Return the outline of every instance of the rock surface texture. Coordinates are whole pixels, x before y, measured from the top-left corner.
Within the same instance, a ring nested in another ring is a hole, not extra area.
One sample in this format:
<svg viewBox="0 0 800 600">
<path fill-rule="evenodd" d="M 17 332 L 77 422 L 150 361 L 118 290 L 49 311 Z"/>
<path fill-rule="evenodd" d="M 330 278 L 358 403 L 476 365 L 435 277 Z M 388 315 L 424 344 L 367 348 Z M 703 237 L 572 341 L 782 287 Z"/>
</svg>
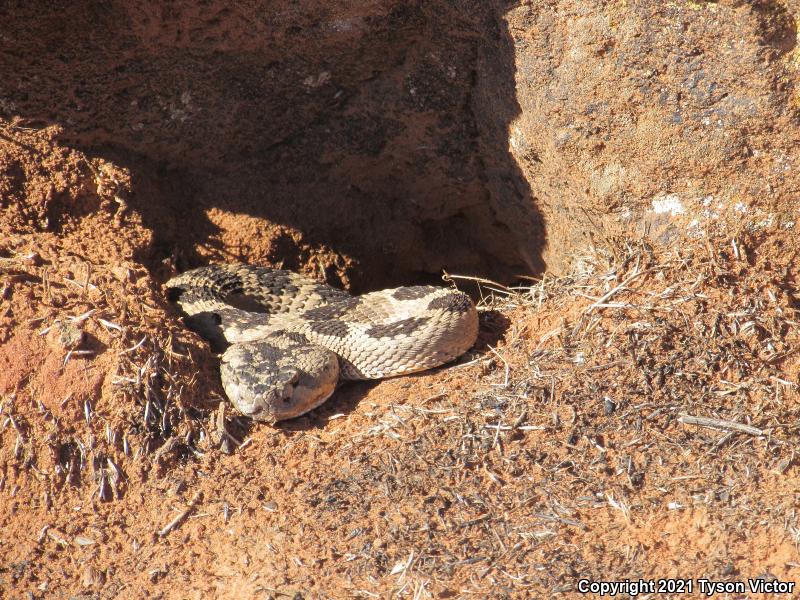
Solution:
<svg viewBox="0 0 800 600">
<path fill-rule="evenodd" d="M 734 206 L 775 206 L 797 192 L 792 176 L 798 154 L 797 2 L 787 1 L 723 2 L 403 2 L 384 0 L 371 2 L 155 2 L 6 2 L 1 10 L 0 115 L 27 128 L 58 124 L 58 145 L 113 162 L 131 173 L 128 202 L 155 236 L 145 258 L 153 261 L 175 254 L 188 266 L 231 257 L 307 270 L 358 289 L 437 278 L 442 269 L 501 278 L 565 269 L 567 257 L 593 236 L 639 225 L 645 212 L 663 203 L 688 213 L 705 201 Z M 47 209 L 55 227 L 68 204 Z"/>
</svg>

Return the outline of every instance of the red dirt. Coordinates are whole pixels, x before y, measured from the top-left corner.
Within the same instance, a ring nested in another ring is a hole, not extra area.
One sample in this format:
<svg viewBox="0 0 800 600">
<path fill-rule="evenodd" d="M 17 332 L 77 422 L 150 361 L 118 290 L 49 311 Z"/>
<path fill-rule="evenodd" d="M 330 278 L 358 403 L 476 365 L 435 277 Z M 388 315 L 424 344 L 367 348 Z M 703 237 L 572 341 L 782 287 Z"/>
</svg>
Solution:
<svg viewBox="0 0 800 600">
<path fill-rule="evenodd" d="M 798 149 L 797 2 L 608 3 L 568 0 L 510 5 L 500 2 L 178 2 L 6 2 L 0 10 L 0 590 L 0 597 L 172 598 L 309 597 L 575 597 L 578 579 L 703 578 L 735 581 L 766 574 L 800 583 L 797 449 L 800 371 L 796 312 Z M 442 270 L 508 282 L 520 275 L 537 277 L 529 290 L 482 314 L 481 342 L 457 366 L 373 384 L 349 384 L 312 414 L 274 428 L 240 419 L 223 401 L 217 359 L 167 302 L 161 284 L 179 269 L 231 259 L 295 269 L 356 291 L 439 279 Z M 757 427 L 764 435 L 720 431 L 680 423 L 682 413 Z M 638 272 L 602 309 L 588 307 Z M 647 230 L 652 243 L 634 243 Z"/>
</svg>

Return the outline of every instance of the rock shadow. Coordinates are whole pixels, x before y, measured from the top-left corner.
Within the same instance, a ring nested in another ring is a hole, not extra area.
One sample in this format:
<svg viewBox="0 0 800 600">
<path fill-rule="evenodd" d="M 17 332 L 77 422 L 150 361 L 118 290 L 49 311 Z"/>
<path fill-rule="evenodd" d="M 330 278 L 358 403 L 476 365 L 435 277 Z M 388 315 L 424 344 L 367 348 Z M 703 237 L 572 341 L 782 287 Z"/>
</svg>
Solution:
<svg viewBox="0 0 800 600">
<path fill-rule="evenodd" d="M 0 116 L 61 125 L 61 142 L 129 169 L 133 188 L 128 202 L 154 233 L 154 243 L 136 257 L 161 278 L 165 258 L 183 269 L 213 261 L 241 260 L 310 269 L 357 292 L 387 286 L 439 280 L 442 270 L 508 281 L 543 271 L 542 250 L 546 242 L 542 218 L 527 182 L 509 148 L 509 131 L 521 110 L 516 99 L 514 46 L 503 17 L 512 4 L 501 1 L 338 3 L 329 7 L 301 2 L 295 10 L 274 11 L 268 1 L 231 9 L 229 3 L 179 1 L 167 11 L 147 0 L 133 7 L 119 0 L 64 5 L 41 1 L 4 4 L 0 11 Z"/>
</svg>

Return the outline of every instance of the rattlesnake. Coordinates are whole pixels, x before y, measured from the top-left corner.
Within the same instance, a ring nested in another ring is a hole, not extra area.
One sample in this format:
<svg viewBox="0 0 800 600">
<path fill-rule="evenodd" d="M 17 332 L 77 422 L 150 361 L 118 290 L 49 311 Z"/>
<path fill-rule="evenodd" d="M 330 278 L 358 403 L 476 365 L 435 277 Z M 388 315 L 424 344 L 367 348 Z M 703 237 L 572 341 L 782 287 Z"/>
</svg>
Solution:
<svg viewBox="0 0 800 600">
<path fill-rule="evenodd" d="M 220 368 L 224 390 L 238 411 L 257 420 L 273 422 L 302 415 L 323 403 L 333 392 L 339 380 L 378 379 L 425 370 L 453 360 L 474 345 L 478 329 L 477 311 L 469 296 L 458 291 L 434 286 L 410 286 L 373 292 L 356 297 L 293 272 L 242 264 L 206 266 L 186 272 L 166 282 L 173 299 L 187 316 L 187 325 L 208 339 L 219 349 L 228 346 L 222 355 Z"/>
</svg>

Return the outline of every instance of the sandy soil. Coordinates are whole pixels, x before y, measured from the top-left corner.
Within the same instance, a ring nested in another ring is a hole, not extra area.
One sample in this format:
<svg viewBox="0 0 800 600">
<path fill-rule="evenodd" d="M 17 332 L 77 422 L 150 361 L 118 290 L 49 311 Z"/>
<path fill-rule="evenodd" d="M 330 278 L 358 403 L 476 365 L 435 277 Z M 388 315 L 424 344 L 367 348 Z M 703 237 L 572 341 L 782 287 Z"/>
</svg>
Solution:
<svg viewBox="0 0 800 600">
<path fill-rule="evenodd" d="M 77 3 L 67 12 L 39 2 L 8 2 L 0 9 L 0 330 L 0 597 L 83 598 L 578 597 L 578 580 L 685 578 L 742 581 L 754 576 L 800 582 L 798 470 L 797 167 L 798 149 L 796 3 L 478 3 L 409 3 L 385 1 L 340 3 L 194 2 Z M 163 281 L 185 267 L 226 259 L 293 268 L 357 292 L 386 285 L 439 280 L 442 271 L 509 282 L 526 275 L 522 289 L 455 279 L 482 300 L 480 342 L 458 364 L 413 377 L 344 386 L 319 410 L 275 428 L 239 418 L 224 402 L 216 356 L 185 327 L 164 294 Z"/>
</svg>

